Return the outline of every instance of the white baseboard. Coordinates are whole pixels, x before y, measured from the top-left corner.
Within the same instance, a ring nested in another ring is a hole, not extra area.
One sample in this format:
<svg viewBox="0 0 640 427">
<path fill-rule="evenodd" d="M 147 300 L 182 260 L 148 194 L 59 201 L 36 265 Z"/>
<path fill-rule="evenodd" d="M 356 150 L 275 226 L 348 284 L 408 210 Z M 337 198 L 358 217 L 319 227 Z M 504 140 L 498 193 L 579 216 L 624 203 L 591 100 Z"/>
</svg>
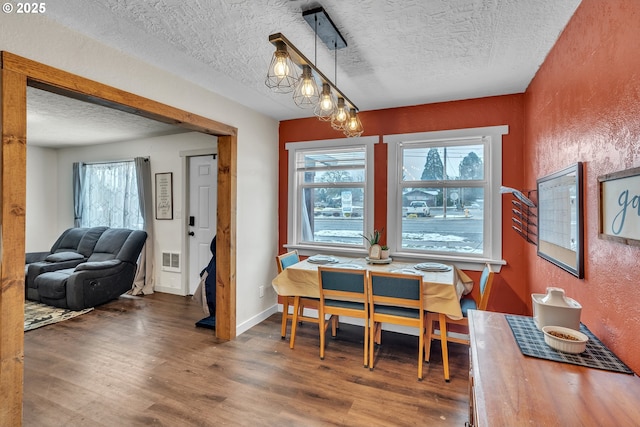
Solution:
<svg viewBox="0 0 640 427">
<path fill-rule="evenodd" d="M 158 292 L 165 293 L 182 296 L 186 296 L 185 295 L 182 290 L 182 289 L 167 287 L 157 285 L 155 286 L 154 287 L 154 292 Z"/>
<path fill-rule="evenodd" d="M 236 326 L 236 336 L 238 336 L 245 332 L 254 326 L 260 323 L 278 311 L 278 307 L 275 304 L 269 308 Z"/>
</svg>

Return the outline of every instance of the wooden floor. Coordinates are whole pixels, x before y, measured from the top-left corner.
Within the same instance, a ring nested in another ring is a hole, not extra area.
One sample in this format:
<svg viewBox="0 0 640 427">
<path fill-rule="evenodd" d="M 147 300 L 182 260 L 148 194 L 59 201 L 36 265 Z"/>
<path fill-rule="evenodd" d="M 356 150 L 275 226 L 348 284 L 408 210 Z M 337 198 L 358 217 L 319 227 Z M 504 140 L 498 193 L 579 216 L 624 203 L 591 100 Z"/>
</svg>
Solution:
<svg viewBox="0 0 640 427">
<path fill-rule="evenodd" d="M 123 297 L 76 318 L 25 333 L 24 426 L 243 426 L 463 426 L 468 414 L 468 347 L 450 343 L 451 383 L 444 382 L 439 342 L 433 342 L 431 363 L 424 366 L 425 380 L 417 381 L 417 337 L 385 332 L 374 372 L 362 367 L 362 327 L 342 324 L 337 339 L 328 339 L 325 361 L 319 359 L 317 325 L 305 324 L 299 327 L 295 350 L 288 349 L 288 341 L 280 338 L 280 313 L 276 314 L 230 342 L 217 341 L 211 330 L 194 327 L 194 322 L 205 316 L 191 298 L 162 294 L 141 297 Z"/>
</svg>

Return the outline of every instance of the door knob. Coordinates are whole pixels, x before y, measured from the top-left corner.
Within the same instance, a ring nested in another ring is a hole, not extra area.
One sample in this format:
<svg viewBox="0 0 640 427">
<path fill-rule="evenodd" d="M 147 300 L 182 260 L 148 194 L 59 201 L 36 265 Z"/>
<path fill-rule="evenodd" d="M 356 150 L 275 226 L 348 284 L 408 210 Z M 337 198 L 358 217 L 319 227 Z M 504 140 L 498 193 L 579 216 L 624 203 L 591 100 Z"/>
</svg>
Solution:
<svg viewBox="0 0 640 427">
<path fill-rule="evenodd" d="M 187 234 L 190 236 L 194 236 L 196 234 L 192 231 L 191 231 Z"/>
</svg>

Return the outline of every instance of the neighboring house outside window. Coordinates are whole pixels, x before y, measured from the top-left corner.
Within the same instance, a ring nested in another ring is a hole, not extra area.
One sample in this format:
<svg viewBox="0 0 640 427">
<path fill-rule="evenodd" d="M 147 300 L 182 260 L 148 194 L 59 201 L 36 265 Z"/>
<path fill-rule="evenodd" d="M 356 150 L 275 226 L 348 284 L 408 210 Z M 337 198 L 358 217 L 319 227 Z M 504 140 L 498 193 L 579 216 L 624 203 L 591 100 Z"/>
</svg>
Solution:
<svg viewBox="0 0 640 427">
<path fill-rule="evenodd" d="M 373 147 L 379 137 L 362 137 L 360 138 L 287 143 L 286 148 L 289 152 L 289 168 L 288 247 L 298 249 L 303 255 L 305 250 L 312 254 L 321 249 L 327 249 L 334 253 L 362 252 L 365 248 L 363 234 L 373 228 Z"/>
<path fill-rule="evenodd" d="M 454 261 L 463 268 L 477 269 L 475 264 L 502 260 L 501 245 L 502 240 L 501 201 L 500 189 L 502 178 L 502 135 L 508 132 L 508 126 L 492 127 L 383 136 L 388 146 L 388 181 L 387 240 L 393 255 L 409 258 L 424 258 Z"/>
<path fill-rule="evenodd" d="M 121 161 L 81 165 L 84 169 L 82 192 L 81 196 L 83 209 L 80 226 L 84 227 L 105 226 L 116 228 L 125 228 L 141 230 L 144 228 L 144 222 L 140 210 L 138 187 L 134 161 Z"/>
</svg>

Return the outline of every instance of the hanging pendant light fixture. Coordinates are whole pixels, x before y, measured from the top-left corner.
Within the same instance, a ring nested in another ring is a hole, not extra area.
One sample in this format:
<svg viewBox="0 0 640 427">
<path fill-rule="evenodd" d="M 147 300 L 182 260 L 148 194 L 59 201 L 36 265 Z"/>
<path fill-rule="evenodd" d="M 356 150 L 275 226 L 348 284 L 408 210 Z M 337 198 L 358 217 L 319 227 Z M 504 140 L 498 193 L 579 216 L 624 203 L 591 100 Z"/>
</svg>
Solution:
<svg viewBox="0 0 640 427">
<path fill-rule="evenodd" d="M 337 105 L 337 101 L 335 97 L 331 91 L 329 84 L 323 82 L 322 87 L 322 92 L 320 96 L 320 100 L 316 106 L 314 112 L 318 119 L 322 121 L 330 121 L 336 109 Z"/>
<path fill-rule="evenodd" d="M 346 122 L 344 130 L 344 134 L 348 137 L 355 137 L 359 136 L 363 133 L 364 129 L 355 109 L 352 108 L 349 113 L 349 116 Z"/>
<path fill-rule="evenodd" d="M 348 116 L 348 111 L 345 105 L 345 100 L 342 98 L 338 98 L 337 105 L 334 113 L 331 118 L 331 124 L 332 128 L 339 131 L 344 131 Z"/>
<path fill-rule="evenodd" d="M 291 59 L 284 42 L 279 41 L 275 43 L 276 45 L 276 50 L 274 53 L 265 82 L 266 86 L 278 93 L 289 93 L 293 91 L 298 79 L 298 68 Z"/>
<path fill-rule="evenodd" d="M 294 89 L 293 98 L 295 104 L 302 108 L 314 108 L 318 103 L 320 98 L 319 89 L 316 82 L 309 65 L 302 65 L 302 73 Z"/>
<path fill-rule="evenodd" d="M 363 132 L 362 124 L 357 116 L 358 109 L 354 103 L 350 101 L 338 87 L 332 82 L 288 40 L 280 33 L 269 35 L 269 41 L 277 47 L 265 82 L 267 86 L 279 93 L 290 92 L 293 86 L 293 97 L 295 104 L 303 108 L 314 108 L 314 113 L 321 121 L 330 121 L 333 129 L 342 131 L 348 136 L 360 136 Z M 347 46 L 345 41 L 323 8 L 318 8 L 303 12 L 303 16 L 315 32 L 316 38 L 320 38 L 330 50 L 336 50 Z M 298 76 L 287 72 L 298 67 L 302 69 L 302 76 Z M 347 129 L 348 120 L 353 120 L 351 130 Z M 322 83 L 322 93 L 318 88 L 316 80 Z M 337 55 L 335 65 L 337 75 Z"/>
</svg>

